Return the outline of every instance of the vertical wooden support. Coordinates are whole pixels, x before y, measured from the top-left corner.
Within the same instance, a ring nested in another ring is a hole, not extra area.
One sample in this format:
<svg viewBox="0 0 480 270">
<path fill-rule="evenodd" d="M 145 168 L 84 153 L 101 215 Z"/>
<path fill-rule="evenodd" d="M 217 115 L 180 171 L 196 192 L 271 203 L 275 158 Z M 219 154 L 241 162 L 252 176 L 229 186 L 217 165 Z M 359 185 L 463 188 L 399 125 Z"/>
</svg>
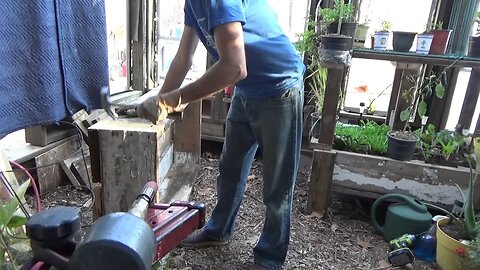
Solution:
<svg viewBox="0 0 480 270">
<path fill-rule="evenodd" d="M 314 150 L 312 169 L 310 177 L 309 189 L 307 207 L 307 214 L 317 213 L 321 218 L 328 208 L 330 197 L 330 193 L 336 156 L 336 153 L 331 151 L 318 150 Z"/>
<path fill-rule="evenodd" d="M 462 108 L 456 129 L 459 133 L 464 129 L 470 129 L 470 125 L 471 126 L 480 92 L 480 69 L 472 69 L 464 100 Z"/>
<path fill-rule="evenodd" d="M 398 67 L 397 67 L 395 71 L 393 84 L 392 85 L 392 89 L 391 93 L 390 98 L 387 115 L 386 116 L 386 124 L 389 125 L 391 120 L 392 115 L 392 111 L 394 111 L 397 103 L 397 98 L 398 100 L 403 74 L 403 70 Z"/>
<path fill-rule="evenodd" d="M 200 156 L 201 146 L 201 101 L 196 101 L 198 102 L 191 103 L 186 107 L 183 113 L 183 118 L 179 121 L 175 121 L 174 148 L 174 152 L 185 152 L 195 154 L 198 160 Z"/>
<path fill-rule="evenodd" d="M 416 80 L 414 81 L 408 79 L 409 76 L 414 76 L 416 79 L 418 76 L 420 65 L 416 64 L 397 63 L 397 69 L 400 69 L 402 74 L 401 81 L 398 85 L 399 85 L 398 95 L 396 99 L 397 100 L 395 108 L 395 116 L 392 129 L 395 130 L 399 130 L 403 128 L 404 124 L 400 119 L 400 115 L 403 110 L 407 108 L 413 100 L 407 100 L 404 98 L 404 94 L 409 91 L 413 93 L 416 91 L 410 91 L 411 88 L 416 86 Z M 417 114 L 413 114 L 414 117 Z"/>
<path fill-rule="evenodd" d="M 332 147 L 336 123 L 336 119 L 339 97 L 343 83 L 345 66 L 343 65 L 336 65 L 327 63 L 328 69 L 328 74 L 323 108 L 322 113 L 321 126 L 318 143 L 323 150 L 315 150 L 313 160 L 310 178 L 309 190 L 307 206 L 307 213 L 311 214 L 314 212 L 322 217 L 328 207 L 330 190 L 333 174 L 336 153 L 331 151 Z"/>
<path fill-rule="evenodd" d="M 15 175 L 12 171 L 12 169 L 9 162 L 2 149 L 0 147 L 0 172 L 2 172 L 6 179 L 10 184 L 13 188 L 14 190 L 18 189 L 19 185 L 19 184 Z M 9 199 L 12 197 L 10 193 L 6 188 L 0 179 L 0 199 L 4 200 Z"/>
<path fill-rule="evenodd" d="M 144 31 L 145 21 L 145 6 L 143 0 L 132 0 L 128 1 L 128 20 L 129 24 L 128 29 L 128 41 L 127 56 L 131 56 L 128 60 L 130 64 L 132 74 L 129 78 L 131 85 L 134 90 L 144 90 L 145 72 L 145 56 L 144 52 L 145 38 Z"/>
<path fill-rule="evenodd" d="M 330 150 L 332 147 L 335 129 L 337 112 L 339 97 L 344 76 L 344 65 L 339 65 L 328 68 L 328 72 L 326 88 L 325 93 L 324 103 L 322 113 L 322 117 L 320 127 L 321 127 L 319 137 L 318 143 L 320 144 L 322 149 Z"/>
</svg>

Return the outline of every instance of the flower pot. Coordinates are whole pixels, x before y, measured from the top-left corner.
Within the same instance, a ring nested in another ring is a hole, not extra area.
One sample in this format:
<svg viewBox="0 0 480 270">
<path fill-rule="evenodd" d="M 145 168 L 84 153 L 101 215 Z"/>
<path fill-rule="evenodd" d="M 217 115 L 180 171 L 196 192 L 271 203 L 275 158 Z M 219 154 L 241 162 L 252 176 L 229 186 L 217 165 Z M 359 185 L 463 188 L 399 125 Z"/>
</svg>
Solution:
<svg viewBox="0 0 480 270">
<path fill-rule="evenodd" d="M 341 28 L 340 35 L 345 35 L 343 36 L 351 37 L 349 47 L 352 48 L 353 46 L 353 39 L 355 36 L 358 23 L 350 22 L 342 22 L 342 26 Z M 328 30 L 328 34 L 337 34 L 338 22 L 334 22 L 329 25 Z"/>
<path fill-rule="evenodd" d="M 413 42 L 417 33 L 413 32 L 409 32 L 393 31 L 393 48 L 395 51 L 402 52 L 409 52 L 413 44 Z"/>
<path fill-rule="evenodd" d="M 430 49 L 433 39 L 433 34 L 424 33 L 422 34 L 418 34 L 417 39 L 417 43 L 416 52 L 420 54 L 429 54 Z"/>
<path fill-rule="evenodd" d="M 365 40 L 366 41 L 369 28 L 369 26 L 365 25 L 358 25 L 355 33 L 354 40 L 354 47 L 357 48 L 363 48 L 365 44 Z"/>
<path fill-rule="evenodd" d="M 472 267 L 469 263 L 467 254 L 468 250 L 468 246 L 449 236 L 441 229 L 441 225 L 445 224 L 449 221 L 448 217 L 437 222 L 437 230 L 436 234 L 437 242 L 437 248 L 436 261 L 441 270 L 480 270 L 480 267 Z"/>
<path fill-rule="evenodd" d="M 390 32 L 386 31 L 378 31 L 380 32 L 375 32 L 374 39 L 374 49 L 377 50 L 386 50 L 387 48 Z"/>
<path fill-rule="evenodd" d="M 444 29 L 446 30 L 431 30 L 430 33 L 434 35 L 430 49 L 429 53 L 432 54 L 445 54 L 451 34 L 452 30 Z"/>
<path fill-rule="evenodd" d="M 403 138 L 398 135 L 397 132 L 390 132 L 386 135 L 388 136 L 388 141 L 387 156 L 393 159 L 403 161 L 407 161 L 411 160 L 415 149 L 416 143 L 420 140 L 416 135 L 412 134 L 412 138 Z"/>
<path fill-rule="evenodd" d="M 469 42 L 468 55 L 469 57 L 480 58 L 480 36 L 473 36 L 469 38 Z"/>
<path fill-rule="evenodd" d="M 352 37 L 347 36 L 343 35 L 330 34 L 326 35 L 322 35 L 321 38 L 321 45 L 323 49 L 336 50 L 343 51 L 347 51 L 351 50 L 353 45 L 352 41 Z"/>
</svg>

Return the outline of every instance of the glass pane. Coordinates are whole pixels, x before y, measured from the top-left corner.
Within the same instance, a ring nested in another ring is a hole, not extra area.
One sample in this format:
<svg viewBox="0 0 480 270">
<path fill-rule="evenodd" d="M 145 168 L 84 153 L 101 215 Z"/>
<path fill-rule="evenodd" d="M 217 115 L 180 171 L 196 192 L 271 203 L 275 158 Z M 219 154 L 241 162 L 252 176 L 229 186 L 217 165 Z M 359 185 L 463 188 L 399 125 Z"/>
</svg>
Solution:
<svg viewBox="0 0 480 270">
<path fill-rule="evenodd" d="M 180 39 L 183 31 L 184 23 L 184 0 L 159 0 L 159 23 L 158 58 L 160 81 L 164 78 L 178 49 Z M 207 52 L 203 45 L 200 42 L 196 51 L 191 69 L 186 78 L 188 80 L 193 80 L 200 77 L 205 72 L 206 66 Z"/>
<path fill-rule="evenodd" d="M 305 20 L 307 16 L 308 6 L 310 1 L 306 0 L 269 0 L 270 4 L 274 9 L 276 11 L 279 22 L 285 32 L 293 42 L 298 40 L 298 35 L 304 32 L 305 24 Z"/>
<path fill-rule="evenodd" d="M 345 110 L 359 112 L 360 102 L 364 102 L 367 107 L 370 101 L 378 96 L 373 105 L 376 111 L 375 114 L 385 116 L 388 109 L 391 91 L 391 87 L 394 78 L 395 68 L 390 62 L 364 59 L 353 59 L 348 80 L 345 101 Z M 368 25 L 367 37 L 364 46 L 371 47 L 371 37 L 376 30 L 381 30 L 381 25 L 383 21 L 389 21 L 392 25 L 391 31 L 408 31 L 420 33 L 425 30 L 433 0 L 410 0 L 396 1 L 374 0 L 361 0 L 359 19 L 359 23 Z M 390 34 L 389 43 L 387 49 L 392 49 L 392 34 Z M 413 42 L 412 51 L 415 47 L 416 41 Z"/>
<path fill-rule="evenodd" d="M 126 54 L 126 0 L 105 0 L 107 32 L 108 38 L 108 54 L 110 85 L 110 90 L 111 94 L 122 92 L 127 90 L 127 77 Z"/>
</svg>

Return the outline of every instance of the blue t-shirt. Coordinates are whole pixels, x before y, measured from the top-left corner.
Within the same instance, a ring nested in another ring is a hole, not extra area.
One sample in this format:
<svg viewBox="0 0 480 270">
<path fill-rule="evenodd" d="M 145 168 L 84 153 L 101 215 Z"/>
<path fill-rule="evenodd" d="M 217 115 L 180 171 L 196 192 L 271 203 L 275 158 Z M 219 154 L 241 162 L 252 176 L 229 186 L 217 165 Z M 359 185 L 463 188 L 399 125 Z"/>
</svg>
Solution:
<svg viewBox="0 0 480 270">
<path fill-rule="evenodd" d="M 284 33 L 279 25 L 273 8 L 268 4 L 268 0 L 185 0 L 185 24 L 193 28 L 206 48 L 213 60 L 218 61 L 219 57 L 213 35 L 213 29 L 217 26 L 231 22 L 240 22 L 243 26 L 246 59 L 248 76 L 236 84 L 236 91 L 240 91 L 247 96 L 257 98 L 264 98 L 278 95 L 285 91 L 303 78 L 305 68 L 301 59 L 292 43 Z"/>
</svg>

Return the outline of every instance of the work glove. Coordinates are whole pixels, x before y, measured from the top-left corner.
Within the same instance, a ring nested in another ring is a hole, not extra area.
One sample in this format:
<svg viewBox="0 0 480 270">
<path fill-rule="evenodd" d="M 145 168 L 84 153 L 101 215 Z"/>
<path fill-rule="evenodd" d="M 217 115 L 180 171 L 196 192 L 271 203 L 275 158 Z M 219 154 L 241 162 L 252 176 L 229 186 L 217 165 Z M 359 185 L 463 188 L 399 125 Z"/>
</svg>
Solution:
<svg viewBox="0 0 480 270">
<path fill-rule="evenodd" d="M 158 96 L 154 96 L 147 99 L 141 103 L 136 107 L 136 112 L 139 117 L 144 118 L 150 121 L 154 124 L 158 124 L 165 119 L 169 114 L 180 110 L 181 104 L 181 98 L 179 90 L 175 90 L 164 94 L 160 93 Z"/>
</svg>

